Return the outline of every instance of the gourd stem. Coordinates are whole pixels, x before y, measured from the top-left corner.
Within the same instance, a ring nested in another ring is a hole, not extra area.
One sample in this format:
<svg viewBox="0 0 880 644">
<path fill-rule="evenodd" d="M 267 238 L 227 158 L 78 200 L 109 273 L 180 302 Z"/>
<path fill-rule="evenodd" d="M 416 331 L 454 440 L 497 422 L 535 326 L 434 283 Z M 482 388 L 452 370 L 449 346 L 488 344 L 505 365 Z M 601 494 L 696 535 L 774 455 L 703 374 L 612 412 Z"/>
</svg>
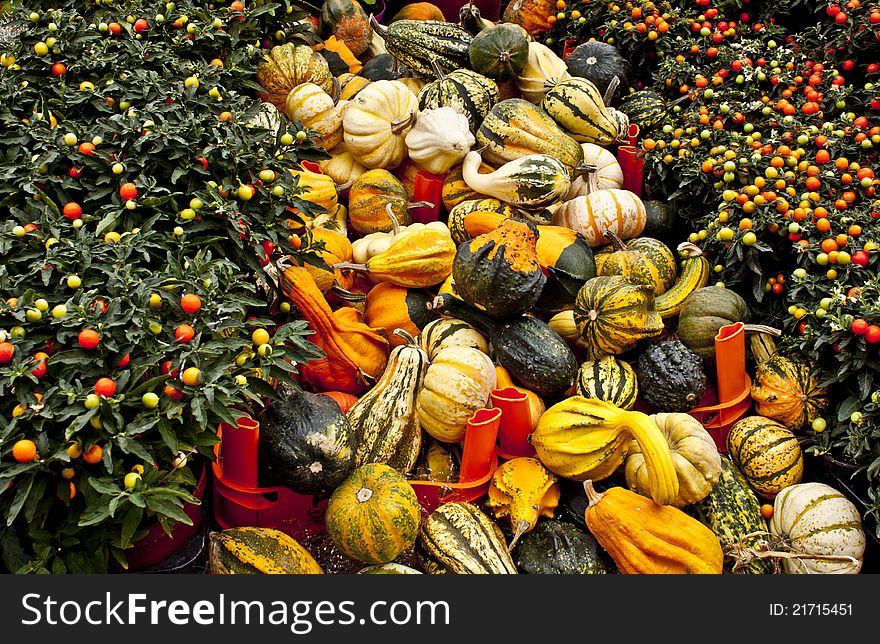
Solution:
<svg viewBox="0 0 880 644">
<path fill-rule="evenodd" d="M 589 508 L 593 507 L 598 504 L 604 495 L 596 491 L 593 485 L 592 480 L 588 479 L 583 483 L 585 492 L 587 496 L 589 503 Z"/>
<path fill-rule="evenodd" d="M 434 208 L 435 203 L 427 201 L 420 201 L 416 202 L 411 202 L 407 204 L 407 209 L 428 208 Z"/>
<path fill-rule="evenodd" d="M 392 134 L 397 135 L 401 134 L 406 129 L 413 125 L 416 119 L 416 111 L 411 111 L 407 117 L 403 119 L 391 122 L 391 130 Z"/>
<path fill-rule="evenodd" d="M 373 495 L 373 491 L 371 489 L 364 487 L 360 488 L 356 494 L 356 498 L 358 502 L 363 503 L 369 501 Z"/>
<path fill-rule="evenodd" d="M 523 534 L 527 532 L 530 526 L 529 522 L 524 520 L 517 521 L 516 529 L 515 533 L 508 547 L 508 552 L 512 552 L 515 546 Z"/>
<path fill-rule="evenodd" d="M 445 80 L 446 76 L 440 66 L 438 61 L 436 57 L 431 57 L 430 62 L 431 66 L 434 72 L 438 77 L 439 80 Z"/>
<path fill-rule="evenodd" d="M 374 32 L 378 35 L 384 40 L 388 36 L 388 31 L 387 27 L 380 25 L 373 14 L 370 14 L 369 19 L 370 25 Z"/>
<path fill-rule="evenodd" d="M 744 324 L 744 332 L 763 333 L 778 337 L 782 335 L 781 330 L 771 327 L 765 325 L 753 324 Z"/>
<path fill-rule="evenodd" d="M 697 257 L 703 255 L 703 253 L 701 249 L 692 243 L 688 242 L 682 242 L 677 246 L 677 250 L 679 253 L 684 252 L 688 252 L 688 258 Z"/>
<path fill-rule="evenodd" d="M 572 180 L 576 179 L 582 176 L 587 176 L 588 178 L 590 174 L 595 173 L 598 169 L 597 165 L 591 164 L 587 164 L 583 162 L 579 162 L 572 170 L 570 174 Z"/>
<path fill-rule="evenodd" d="M 335 271 L 336 269 L 343 270 L 353 270 L 365 272 L 369 271 L 368 263 L 361 264 L 350 262 L 341 262 L 333 265 L 332 267 Z"/>
<path fill-rule="evenodd" d="M 625 243 L 617 234 L 610 230 L 606 230 L 604 233 L 604 237 L 609 241 L 616 251 L 627 251 L 628 247 Z"/>
<path fill-rule="evenodd" d="M 732 557 L 735 561 L 734 570 L 747 566 L 754 559 L 770 558 L 775 559 L 809 559 L 829 561 L 847 561 L 858 567 L 859 562 L 856 558 L 849 555 L 810 554 L 792 551 L 791 545 L 781 538 L 771 545 L 778 548 L 788 548 L 788 550 L 759 550 L 745 545 L 747 540 L 762 536 L 774 536 L 765 531 L 757 531 L 741 536 L 737 542 L 724 548 L 724 554 Z"/>
<path fill-rule="evenodd" d="M 350 179 L 342 184 L 334 184 L 337 192 L 342 192 L 350 188 L 354 184 L 354 179 Z"/>
<path fill-rule="evenodd" d="M 403 338 L 406 342 L 407 345 L 414 346 L 417 344 L 416 340 L 409 332 L 401 328 L 397 328 L 393 330 L 393 334 Z"/>
<path fill-rule="evenodd" d="M 393 212 L 392 203 L 387 203 L 385 208 L 387 216 L 389 217 L 392 223 L 392 235 L 397 236 L 400 232 L 400 227 L 399 222 Z"/>
<path fill-rule="evenodd" d="M 603 102 L 605 106 L 609 106 L 613 96 L 617 89 L 620 84 L 620 79 L 616 74 L 611 80 L 603 96 Z"/>
<path fill-rule="evenodd" d="M 363 293 L 354 293 L 344 288 L 335 282 L 331 289 L 339 298 L 347 302 L 365 302 L 366 297 Z"/>
</svg>

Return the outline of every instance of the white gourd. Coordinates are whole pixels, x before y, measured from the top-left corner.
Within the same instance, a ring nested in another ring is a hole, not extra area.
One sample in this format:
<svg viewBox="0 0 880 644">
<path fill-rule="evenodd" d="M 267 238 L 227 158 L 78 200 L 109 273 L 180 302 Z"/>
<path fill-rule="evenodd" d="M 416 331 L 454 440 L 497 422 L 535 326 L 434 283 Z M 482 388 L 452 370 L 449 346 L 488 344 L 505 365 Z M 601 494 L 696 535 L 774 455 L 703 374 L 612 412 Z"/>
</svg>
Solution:
<svg viewBox="0 0 880 644">
<path fill-rule="evenodd" d="M 356 160 L 367 168 L 393 169 L 400 165 L 406 156 L 405 136 L 414 123 L 418 112 L 418 100 L 407 86 L 397 80 L 379 80 L 369 84 L 350 101 L 343 117 L 344 141 Z"/>
<path fill-rule="evenodd" d="M 552 224 L 569 228 L 584 235 L 591 247 L 606 245 L 605 231 L 615 232 L 622 240 L 634 239 L 643 232 L 647 220 L 647 216 L 644 204 L 638 196 L 628 190 L 609 189 L 592 191 L 585 196 L 579 196 L 564 202 L 553 213 Z"/>
<path fill-rule="evenodd" d="M 622 188 L 624 178 L 621 167 L 613 153 L 602 147 L 592 143 L 581 143 L 584 154 L 583 164 L 587 166 L 595 166 L 594 176 L 595 180 L 595 186 L 591 186 L 588 175 L 578 175 L 572 180 L 570 190 L 564 199 L 569 200 L 579 196 L 585 196 L 593 189 L 618 189 Z"/>
<path fill-rule="evenodd" d="M 348 101 L 341 101 L 337 104 L 322 88 L 313 83 L 303 83 L 293 88 L 288 94 L 285 105 L 287 114 L 290 119 L 301 123 L 304 129 L 317 131 L 319 135 L 318 139 L 322 147 L 328 150 L 338 145 L 342 140 L 342 119 Z"/>
<path fill-rule="evenodd" d="M 331 158 L 320 161 L 319 164 L 321 171 L 331 177 L 337 186 L 342 186 L 356 180 L 362 174 L 366 171 L 366 168 L 355 159 L 353 155 L 344 142 L 342 142 L 329 151 Z"/>
<path fill-rule="evenodd" d="M 475 139 L 470 130 L 468 118 L 450 106 L 444 106 L 439 108 L 427 110 L 420 113 L 413 128 L 406 134 L 405 141 L 410 158 L 417 164 L 429 172 L 436 174 L 445 174 L 456 164 L 462 161 L 475 143 Z"/>
<path fill-rule="evenodd" d="M 571 77 L 567 70 L 566 63 L 548 47 L 536 41 L 530 41 L 527 62 L 523 72 L 516 78 L 516 85 L 525 99 L 535 104 L 539 104 L 547 92 L 560 82 Z"/>
</svg>

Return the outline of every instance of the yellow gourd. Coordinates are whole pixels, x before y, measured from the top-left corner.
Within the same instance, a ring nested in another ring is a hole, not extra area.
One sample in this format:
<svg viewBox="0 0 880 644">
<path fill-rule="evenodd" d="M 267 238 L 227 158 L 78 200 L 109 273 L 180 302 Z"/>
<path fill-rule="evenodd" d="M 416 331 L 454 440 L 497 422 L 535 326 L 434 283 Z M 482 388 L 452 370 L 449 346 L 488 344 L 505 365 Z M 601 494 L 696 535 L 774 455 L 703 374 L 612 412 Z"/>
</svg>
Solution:
<svg viewBox="0 0 880 644">
<path fill-rule="evenodd" d="M 505 462 L 495 470 L 488 493 L 488 507 L 492 509 L 496 518 L 509 517 L 514 533 L 509 549 L 513 548 L 521 536 L 534 528 L 540 516 L 552 518 L 560 497 L 560 491 L 556 477 L 535 458 L 519 457 Z"/>
</svg>

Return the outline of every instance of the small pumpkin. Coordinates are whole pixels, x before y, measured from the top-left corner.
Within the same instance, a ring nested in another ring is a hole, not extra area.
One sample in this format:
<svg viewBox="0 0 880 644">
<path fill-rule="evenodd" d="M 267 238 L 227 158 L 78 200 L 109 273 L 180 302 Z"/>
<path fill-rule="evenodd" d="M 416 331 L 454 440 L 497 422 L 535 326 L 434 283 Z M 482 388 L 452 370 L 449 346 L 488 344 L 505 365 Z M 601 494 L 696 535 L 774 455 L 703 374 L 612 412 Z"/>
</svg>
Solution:
<svg viewBox="0 0 880 644">
<path fill-rule="evenodd" d="M 624 181 L 623 173 L 617 158 L 607 149 L 592 143 L 582 143 L 581 146 L 584 152 L 583 165 L 575 169 L 570 189 L 565 199 L 570 200 L 580 196 L 585 196 L 594 190 L 621 189 Z"/>
<path fill-rule="evenodd" d="M 669 505 L 680 507 L 698 502 L 708 495 L 721 476 L 721 458 L 713 439 L 701 423 L 688 414 L 678 413 L 660 413 L 651 416 L 663 434 L 670 448 L 679 484 L 679 492 Z M 631 490 L 647 496 L 651 496 L 647 472 L 644 468 L 645 460 L 641 449 L 637 442 L 632 441 L 625 462 L 625 473 L 627 484 Z"/>
<path fill-rule="evenodd" d="M 489 488 L 487 505 L 493 511 L 496 518 L 509 517 L 514 531 L 513 538 L 507 549 L 513 550 L 520 537 L 534 528 L 540 516 L 552 518 L 560 497 L 560 490 L 555 476 L 536 459 L 521 457 L 508 460 L 496 469 Z"/>
<path fill-rule="evenodd" d="M 628 363 L 611 356 L 604 356 L 598 359 L 586 361 L 580 366 L 576 380 L 576 390 L 578 395 L 608 402 L 622 409 L 631 410 L 635 404 L 638 394 L 638 387 L 636 373 Z"/>
<path fill-rule="evenodd" d="M 283 111 L 287 97 L 290 91 L 302 83 L 313 83 L 332 96 L 334 95 L 334 79 L 330 72 L 328 64 L 324 57 L 307 45 L 297 45 L 293 43 L 286 43 L 274 47 L 265 55 L 256 72 L 257 81 L 264 89 L 257 94 L 262 100 L 272 102 L 278 110 Z"/>
<path fill-rule="evenodd" d="M 477 237 L 470 242 L 461 245 L 455 255 L 452 272 L 457 291 L 465 301 L 484 310 L 491 316 L 501 318 L 522 314 L 536 303 L 546 280 L 538 262 L 536 252 L 537 230 L 532 223 L 509 219 L 502 222 L 495 231 Z"/>
<path fill-rule="evenodd" d="M 829 386 L 819 387 L 820 377 L 814 374 L 814 365 L 808 361 L 795 361 L 778 354 L 758 365 L 751 389 L 751 395 L 756 405 L 757 413 L 780 422 L 791 430 L 796 431 L 821 416 L 830 404 Z"/>
<path fill-rule="evenodd" d="M 372 83 L 360 91 L 348 104 L 343 119 L 344 140 L 348 148 L 359 162 L 369 168 L 393 169 L 403 161 L 406 153 L 405 136 L 414 123 L 418 110 L 417 99 L 407 86 L 399 81 L 391 80 L 380 80 Z"/>
<path fill-rule="evenodd" d="M 388 24 L 401 20 L 431 20 L 443 22 L 447 21 L 441 9 L 435 4 L 428 2 L 414 2 L 406 4 L 399 9 L 390 20 Z"/>
<path fill-rule="evenodd" d="M 731 458 L 745 476 L 749 483 L 760 496 L 771 499 L 785 487 L 799 483 L 802 479 L 804 467 L 803 453 L 797 437 L 788 429 L 778 422 L 762 416 L 748 416 L 738 421 L 730 430 L 727 440 L 727 449 Z"/>
<path fill-rule="evenodd" d="M 659 240 L 643 237 L 625 243 L 615 232 L 606 231 L 605 235 L 611 242 L 612 251 L 603 255 L 596 255 L 598 275 L 620 275 L 628 277 L 638 283 L 652 286 L 656 296 L 663 295 L 675 282 L 677 271 L 677 261 L 671 250 Z"/>
<path fill-rule="evenodd" d="M 469 57 L 472 69 L 478 73 L 499 82 L 507 81 L 517 77 L 524 69 L 528 59 L 529 47 L 528 35 L 523 28 L 517 25 L 508 23 L 501 23 L 482 30 L 474 36 L 469 49 Z"/>
<path fill-rule="evenodd" d="M 343 41 L 354 56 L 360 56 L 369 48 L 372 37 L 372 32 L 367 15 L 358 0 L 325 0 L 322 7 L 320 23 L 322 32 L 325 36 L 332 35 Z"/>
<path fill-rule="evenodd" d="M 394 223 L 388 213 L 389 207 L 399 225 L 405 226 L 411 223 L 411 216 L 408 206 L 408 195 L 401 181 L 386 169 L 376 168 L 365 172 L 358 177 L 351 186 L 349 194 L 349 221 L 353 230 L 362 235 L 380 232 L 391 232 L 394 228 Z"/>
<path fill-rule="evenodd" d="M 646 224 L 646 213 L 644 205 L 640 198 L 630 191 L 615 189 L 599 189 L 563 202 L 552 214 L 552 224 L 569 228 L 584 235 L 591 247 L 606 245 L 607 240 L 605 235 L 609 230 L 625 241 L 642 235 Z"/>
<path fill-rule="evenodd" d="M 389 466 L 379 463 L 369 463 L 358 468 L 336 488 L 329 500 L 325 516 L 327 530 L 334 542 L 344 554 L 365 563 L 381 564 L 390 562 L 414 543 L 417 537 L 421 519 L 421 511 L 416 493 L 404 476 Z"/>
<path fill-rule="evenodd" d="M 669 340 L 652 344 L 639 356 L 637 364 L 638 381 L 642 386 L 642 396 L 645 401 L 661 411 L 672 412 L 685 412 L 697 406 L 705 391 L 707 382 L 702 359 L 677 340 Z"/>
<path fill-rule="evenodd" d="M 485 337 L 475 328 L 470 324 L 464 321 L 452 318 L 440 318 L 428 323 L 422 330 L 418 337 L 419 346 L 426 352 L 429 360 L 433 361 L 440 351 L 448 347 L 466 347 L 473 348 L 488 355 L 488 345 Z"/>
<path fill-rule="evenodd" d="M 409 157 L 427 171 L 436 174 L 446 173 L 453 166 L 461 162 L 474 145 L 475 139 L 470 130 L 467 118 L 449 106 L 419 112 L 415 125 L 405 136 Z"/>
<path fill-rule="evenodd" d="M 347 101 L 340 105 L 336 104 L 332 98 L 318 86 L 312 83 L 304 83 L 293 89 L 288 95 L 285 103 L 286 113 L 290 119 L 299 121 L 305 129 L 315 130 L 319 136 L 319 143 L 326 151 L 342 143 L 342 117 Z"/>
<path fill-rule="evenodd" d="M 423 429 L 435 439 L 446 442 L 458 442 L 464 437 L 468 419 L 479 409 L 487 405 L 492 390 L 496 388 L 496 377 L 494 365 L 487 355 L 475 348 L 460 346 L 444 347 L 435 354 L 428 369 L 423 386 L 418 398 L 417 416 Z"/>
</svg>

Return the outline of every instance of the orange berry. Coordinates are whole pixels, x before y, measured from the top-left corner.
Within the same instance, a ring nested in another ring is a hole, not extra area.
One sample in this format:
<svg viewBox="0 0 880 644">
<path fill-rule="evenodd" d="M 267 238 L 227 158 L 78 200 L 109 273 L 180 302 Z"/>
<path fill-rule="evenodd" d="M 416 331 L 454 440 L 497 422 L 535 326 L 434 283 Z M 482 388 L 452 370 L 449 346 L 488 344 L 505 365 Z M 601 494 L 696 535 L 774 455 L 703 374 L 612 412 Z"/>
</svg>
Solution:
<svg viewBox="0 0 880 644">
<path fill-rule="evenodd" d="M 22 463 L 31 462 L 37 457 L 37 451 L 36 444 L 32 441 L 28 439 L 23 439 L 18 441 L 13 445 L 12 452 L 13 458 L 17 461 Z"/>
</svg>

